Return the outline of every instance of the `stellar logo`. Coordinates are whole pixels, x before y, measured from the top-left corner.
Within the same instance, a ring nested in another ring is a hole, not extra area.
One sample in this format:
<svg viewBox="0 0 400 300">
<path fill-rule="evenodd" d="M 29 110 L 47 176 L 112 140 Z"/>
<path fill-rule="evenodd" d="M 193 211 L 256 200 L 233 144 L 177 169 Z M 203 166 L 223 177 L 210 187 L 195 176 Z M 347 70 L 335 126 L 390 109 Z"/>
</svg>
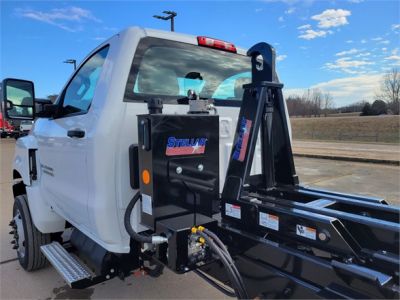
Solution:
<svg viewBox="0 0 400 300">
<path fill-rule="evenodd" d="M 252 121 L 242 117 L 240 124 L 240 127 L 238 136 L 237 140 L 235 144 L 233 155 L 233 159 L 243 162 L 246 154 L 249 136 L 252 124 Z"/>
<path fill-rule="evenodd" d="M 166 153 L 167 156 L 190 155 L 195 155 L 204 154 L 206 146 L 207 138 L 202 137 L 200 138 L 181 138 L 169 137 L 167 142 Z"/>
</svg>

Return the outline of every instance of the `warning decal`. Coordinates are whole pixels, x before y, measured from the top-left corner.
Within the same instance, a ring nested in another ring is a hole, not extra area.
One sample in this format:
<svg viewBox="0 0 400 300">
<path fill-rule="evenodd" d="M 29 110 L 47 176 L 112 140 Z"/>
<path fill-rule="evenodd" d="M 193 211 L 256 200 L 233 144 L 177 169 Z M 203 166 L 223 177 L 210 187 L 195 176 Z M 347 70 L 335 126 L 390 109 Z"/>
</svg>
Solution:
<svg viewBox="0 0 400 300">
<path fill-rule="evenodd" d="M 264 227 L 277 231 L 279 231 L 279 218 L 278 216 L 262 212 L 260 212 L 259 217 L 259 224 Z"/>
<path fill-rule="evenodd" d="M 225 213 L 226 215 L 234 218 L 241 219 L 241 207 L 239 205 L 235 205 L 228 203 L 226 203 L 225 206 Z"/>
<path fill-rule="evenodd" d="M 296 227 L 296 234 L 303 237 L 314 240 L 316 240 L 316 229 L 297 224 Z"/>
</svg>

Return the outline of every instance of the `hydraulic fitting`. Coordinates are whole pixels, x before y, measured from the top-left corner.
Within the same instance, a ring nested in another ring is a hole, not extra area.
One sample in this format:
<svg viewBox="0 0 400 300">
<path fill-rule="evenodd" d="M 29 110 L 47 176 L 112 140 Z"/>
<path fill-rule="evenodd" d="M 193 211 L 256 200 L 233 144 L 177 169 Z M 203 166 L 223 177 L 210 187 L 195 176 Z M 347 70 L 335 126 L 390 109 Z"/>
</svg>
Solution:
<svg viewBox="0 0 400 300">
<path fill-rule="evenodd" d="M 168 242 L 168 238 L 161 236 L 152 236 L 151 238 L 152 244 L 157 244 L 155 245 L 160 244 L 166 243 Z"/>
</svg>

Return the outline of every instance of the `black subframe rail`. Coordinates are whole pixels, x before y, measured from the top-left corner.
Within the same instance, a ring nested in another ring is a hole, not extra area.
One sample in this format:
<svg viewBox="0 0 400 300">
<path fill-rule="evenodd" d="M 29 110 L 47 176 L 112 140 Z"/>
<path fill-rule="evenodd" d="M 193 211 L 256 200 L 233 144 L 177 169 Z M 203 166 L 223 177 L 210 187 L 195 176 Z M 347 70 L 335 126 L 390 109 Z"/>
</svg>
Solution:
<svg viewBox="0 0 400 300">
<path fill-rule="evenodd" d="M 257 234 L 247 232 L 225 224 L 220 227 L 219 234 L 228 245 L 237 267 L 242 276 L 250 298 L 290 298 L 299 299 L 322 298 L 371 299 L 391 298 L 396 299 L 399 295 L 398 279 L 370 268 L 361 267 L 348 259 L 345 263 L 337 257 L 329 258 L 322 252 L 317 255 L 308 245 L 286 242 L 280 242 L 272 237 L 261 237 Z M 223 282 L 229 284 L 223 268 L 217 262 L 200 268 L 205 272 Z"/>
<path fill-rule="evenodd" d="M 300 186 L 296 175 L 281 84 L 277 81 L 275 73 L 275 50 L 267 43 L 260 43 L 251 48 L 247 54 L 252 57 L 252 83 L 244 86 L 244 94 L 226 178 L 221 198 L 221 219 L 218 233 L 227 245 L 246 283 L 250 297 L 308 298 L 399 298 L 399 255 L 400 211 L 398 207 L 390 206 L 382 199 L 338 193 Z M 249 176 L 259 132 L 261 137 L 262 173 Z M 203 271 L 223 281 L 227 280 L 217 262 L 203 267 Z"/>
</svg>

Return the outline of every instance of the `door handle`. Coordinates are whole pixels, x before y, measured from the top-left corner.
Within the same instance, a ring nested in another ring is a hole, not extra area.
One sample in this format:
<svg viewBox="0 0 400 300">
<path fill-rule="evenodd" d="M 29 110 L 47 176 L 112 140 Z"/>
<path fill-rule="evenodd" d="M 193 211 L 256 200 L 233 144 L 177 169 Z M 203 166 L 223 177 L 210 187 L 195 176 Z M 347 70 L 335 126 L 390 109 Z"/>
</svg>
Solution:
<svg viewBox="0 0 400 300">
<path fill-rule="evenodd" d="M 85 131 L 80 129 L 76 129 L 74 130 L 69 130 L 67 133 L 68 137 L 75 138 L 83 138 L 85 135 Z"/>
</svg>

